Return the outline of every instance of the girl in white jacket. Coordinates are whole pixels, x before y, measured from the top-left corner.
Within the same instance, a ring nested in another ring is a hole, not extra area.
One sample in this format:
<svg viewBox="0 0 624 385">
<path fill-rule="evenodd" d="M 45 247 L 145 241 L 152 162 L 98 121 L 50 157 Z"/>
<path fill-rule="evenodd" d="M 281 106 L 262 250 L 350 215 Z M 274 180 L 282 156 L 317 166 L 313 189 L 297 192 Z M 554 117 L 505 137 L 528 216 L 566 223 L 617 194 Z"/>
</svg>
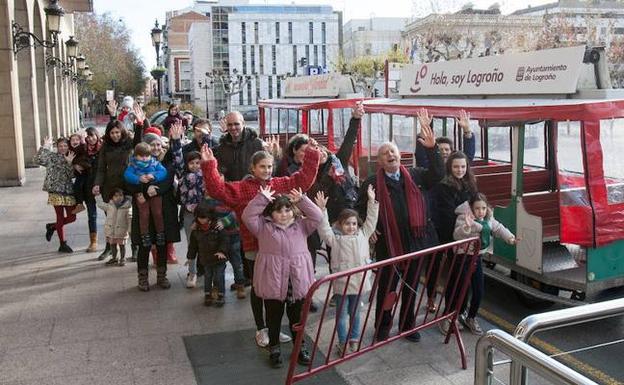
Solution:
<svg viewBox="0 0 624 385">
<path fill-rule="evenodd" d="M 359 267 L 368 263 L 370 258 L 369 239 L 374 232 L 377 224 L 379 204 L 375 199 L 375 192 L 371 184 L 367 190 L 368 198 L 367 217 L 363 225 L 356 210 L 345 209 L 339 214 L 334 229 L 330 225 L 326 208 L 327 198 L 321 190 L 317 195 L 315 203 L 323 210 L 324 216 L 318 231 L 321 239 L 332 249 L 331 256 L 331 271 L 335 273 Z M 360 333 L 360 318 L 358 309 L 360 301 L 360 286 L 362 286 L 361 294 L 371 290 L 371 285 L 368 279 L 363 282 L 364 272 L 351 276 L 345 294 L 345 286 L 347 282 L 347 277 L 336 280 L 333 285 L 336 307 L 340 312 L 336 317 L 338 339 L 337 352 L 341 357 L 347 346 L 347 334 L 351 324 L 351 332 L 348 339 L 348 348 L 351 352 L 356 351 Z"/>
<path fill-rule="evenodd" d="M 96 196 L 96 205 L 106 213 L 106 218 L 104 226 L 104 230 L 107 244 L 110 244 L 112 254 L 111 259 L 104 264 L 109 266 L 116 265 L 121 266 L 125 266 L 125 243 L 128 237 L 129 229 L 131 228 L 132 214 L 132 203 L 130 197 L 124 195 L 124 191 L 118 188 L 113 190 L 113 195 L 107 204 L 105 203 L 100 195 Z M 117 259 L 118 245 L 120 256 L 119 260 Z"/>
<path fill-rule="evenodd" d="M 462 323 L 471 330 L 472 334 L 481 335 L 483 332 L 475 317 L 480 306 L 480 303 L 484 294 L 484 276 L 482 268 L 482 255 L 486 253 L 492 253 L 493 247 L 493 243 L 492 236 L 502 239 L 509 244 L 513 245 L 517 243 L 517 239 L 506 227 L 496 220 L 484 194 L 478 193 L 458 207 L 454 212 L 458 215 L 453 235 L 455 240 L 467 239 L 474 237 L 480 237 L 481 245 L 477 265 L 471 280 L 471 289 L 472 295 L 470 305 L 467 314 L 463 311 L 459 318 Z"/>
</svg>

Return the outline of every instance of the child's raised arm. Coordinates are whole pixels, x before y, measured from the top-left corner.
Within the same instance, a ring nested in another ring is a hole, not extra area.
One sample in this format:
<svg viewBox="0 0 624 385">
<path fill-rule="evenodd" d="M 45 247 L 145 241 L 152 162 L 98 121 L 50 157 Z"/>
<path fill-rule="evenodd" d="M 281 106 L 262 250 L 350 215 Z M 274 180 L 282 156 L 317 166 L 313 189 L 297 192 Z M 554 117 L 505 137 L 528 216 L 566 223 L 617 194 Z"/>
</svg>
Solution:
<svg viewBox="0 0 624 385">
<path fill-rule="evenodd" d="M 225 205 L 233 208 L 241 204 L 242 198 L 240 191 L 241 190 L 235 187 L 241 182 L 225 182 L 218 173 L 218 163 L 212 151 L 207 144 L 202 145 L 201 153 L 202 161 L 201 165 L 205 188 L 208 195 L 214 199 L 219 200 L 225 204 Z"/>
<path fill-rule="evenodd" d="M 261 230 L 264 223 L 263 212 L 266 207 L 273 199 L 274 192 L 268 187 L 262 187 L 258 193 L 249 203 L 242 213 L 242 220 L 251 233 L 257 236 Z"/>
<path fill-rule="evenodd" d="M 290 193 L 292 200 L 302 212 L 305 216 L 302 221 L 305 231 L 308 236 L 314 232 L 318 228 L 323 216 L 323 212 L 299 189 L 293 189 Z"/>
<path fill-rule="evenodd" d="M 291 176 L 273 178 L 271 184 L 277 193 L 288 193 L 294 189 L 300 189 L 305 192 L 314 184 L 317 175 L 320 156 L 320 151 L 309 146 L 306 150 L 304 160 L 300 170 L 296 172 Z"/>
<path fill-rule="evenodd" d="M 104 202 L 102 197 L 101 195 L 97 195 L 96 197 L 95 195 L 95 199 L 97 207 L 101 209 L 105 212 L 107 212 L 108 208 L 109 207 L 107 203 Z"/>
<path fill-rule="evenodd" d="M 362 231 L 366 238 L 369 238 L 375 231 L 377 225 L 379 209 L 379 203 L 376 199 L 375 192 L 373 186 L 369 183 L 367 190 L 368 199 L 367 206 L 367 214 L 366 219 L 362 227 Z"/>
<path fill-rule="evenodd" d="M 334 247 L 336 237 L 333 231 L 329 222 L 328 214 L 326 208 L 326 204 L 328 199 L 322 191 L 318 191 L 315 199 L 317 206 L 321 209 L 323 213 L 323 217 L 320 223 L 318 230 L 319 235 L 321 240 L 325 242 L 329 247 Z"/>
<path fill-rule="evenodd" d="M 506 242 L 511 245 L 516 244 L 517 240 L 513 233 L 509 230 L 502 224 L 495 219 L 493 217 L 491 220 L 492 235 L 496 237 L 502 239 Z"/>
</svg>

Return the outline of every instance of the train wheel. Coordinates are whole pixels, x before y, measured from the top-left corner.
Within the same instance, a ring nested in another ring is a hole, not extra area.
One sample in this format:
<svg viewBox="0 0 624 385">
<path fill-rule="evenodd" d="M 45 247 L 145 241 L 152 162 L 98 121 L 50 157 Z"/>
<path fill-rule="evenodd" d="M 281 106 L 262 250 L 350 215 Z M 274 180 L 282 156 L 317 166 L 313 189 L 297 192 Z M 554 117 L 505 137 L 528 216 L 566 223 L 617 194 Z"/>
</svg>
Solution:
<svg viewBox="0 0 624 385">
<path fill-rule="evenodd" d="M 571 294 L 571 299 L 579 301 L 585 301 L 586 297 L 586 293 L 581 291 L 573 291 Z"/>
<path fill-rule="evenodd" d="M 553 295 L 559 295 L 559 288 L 555 287 L 536 280 L 522 274 L 513 271 L 510 276 L 517 281 L 524 284 L 535 288 L 545 293 Z M 516 289 L 516 294 L 522 304 L 528 308 L 533 309 L 544 309 L 552 306 L 554 302 L 538 298 Z"/>
</svg>

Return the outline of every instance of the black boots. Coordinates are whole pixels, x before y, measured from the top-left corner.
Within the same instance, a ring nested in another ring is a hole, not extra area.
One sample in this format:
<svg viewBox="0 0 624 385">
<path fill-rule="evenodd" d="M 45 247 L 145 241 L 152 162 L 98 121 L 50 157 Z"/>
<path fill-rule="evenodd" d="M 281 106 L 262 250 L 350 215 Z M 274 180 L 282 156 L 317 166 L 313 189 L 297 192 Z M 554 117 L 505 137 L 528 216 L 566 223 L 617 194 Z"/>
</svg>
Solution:
<svg viewBox="0 0 624 385">
<path fill-rule="evenodd" d="M 162 267 L 157 267 L 157 284 L 160 288 L 164 289 L 168 289 L 172 286 L 171 285 L 167 278 L 167 270 L 166 266 Z"/>
<path fill-rule="evenodd" d="M 45 237 L 48 242 L 50 242 L 55 230 L 55 223 L 47 223 L 46 226 L 46 230 Z"/>
<path fill-rule="evenodd" d="M 58 251 L 58 252 L 67 253 L 73 253 L 73 251 L 67 243 L 66 241 L 62 241 L 60 244 Z"/>
<path fill-rule="evenodd" d="M 102 253 L 98 256 L 98 260 L 101 261 L 107 258 L 111 252 L 111 248 L 109 243 L 107 241 L 105 247 L 105 248 Z"/>
<path fill-rule="evenodd" d="M 270 355 L 269 356 L 269 361 L 272 368 L 281 368 L 283 363 L 282 362 L 280 346 L 278 345 L 279 346 L 274 346 L 269 348 Z"/>
<path fill-rule="evenodd" d="M 138 289 L 145 292 L 149 291 L 148 273 L 148 269 L 143 269 L 138 271 Z"/>
</svg>

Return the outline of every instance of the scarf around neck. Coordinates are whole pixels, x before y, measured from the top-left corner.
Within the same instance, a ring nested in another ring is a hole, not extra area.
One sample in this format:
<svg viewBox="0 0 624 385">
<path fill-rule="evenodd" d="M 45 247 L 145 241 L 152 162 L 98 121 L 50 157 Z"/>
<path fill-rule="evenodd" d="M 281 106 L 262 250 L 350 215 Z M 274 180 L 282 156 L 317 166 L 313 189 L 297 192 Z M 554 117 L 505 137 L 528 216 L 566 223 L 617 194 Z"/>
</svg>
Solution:
<svg viewBox="0 0 624 385">
<path fill-rule="evenodd" d="M 482 250 L 488 248 L 491 240 L 491 229 L 490 222 L 486 219 L 484 218 L 483 220 L 475 219 L 475 222 L 479 223 L 482 227 L 482 229 L 480 235 L 480 240 L 481 244 L 480 247 Z"/>
<path fill-rule="evenodd" d="M 382 225 L 385 232 L 387 246 L 391 256 L 394 257 L 404 254 L 409 251 L 405 249 L 401 239 L 401 235 L 394 211 L 391 198 L 385 180 L 385 173 L 383 168 L 378 168 L 376 177 L 377 197 L 380 205 L 379 212 Z M 426 223 L 426 212 L 424 199 L 421 190 L 415 185 L 407 168 L 401 165 L 399 171 L 404 180 L 404 189 L 408 211 L 409 223 L 411 232 L 414 236 L 419 238 L 424 236 Z"/>
<path fill-rule="evenodd" d="M 86 144 L 87 152 L 88 156 L 93 156 L 97 154 L 101 148 L 102 144 L 102 142 L 99 138 L 98 141 L 97 140 L 96 144 L 92 145 L 87 142 Z"/>
</svg>

